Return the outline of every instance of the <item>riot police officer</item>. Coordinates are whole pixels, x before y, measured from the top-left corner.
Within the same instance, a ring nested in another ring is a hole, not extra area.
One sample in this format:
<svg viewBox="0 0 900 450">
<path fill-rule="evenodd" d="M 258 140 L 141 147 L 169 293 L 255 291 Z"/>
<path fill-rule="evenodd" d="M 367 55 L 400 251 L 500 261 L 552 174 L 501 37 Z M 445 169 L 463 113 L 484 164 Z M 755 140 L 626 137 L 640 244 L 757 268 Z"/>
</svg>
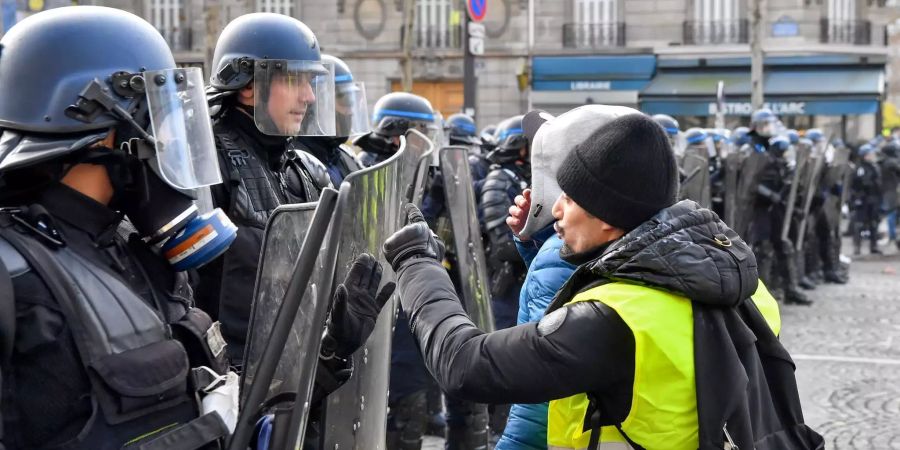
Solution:
<svg viewBox="0 0 900 450">
<path fill-rule="evenodd" d="M 150 24 L 130 13 L 108 8 L 81 6 L 53 9 L 27 18 L 3 36 L 0 66 L 0 123 L 3 129 L 0 174 L 4 188 L 0 213 L 0 349 L 0 379 L 3 383 L 1 449 L 115 449 L 151 445 L 190 450 L 224 442 L 228 411 L 207 415 L 197 400 L 203 386 L 195 376 L 202 365 L 225 376 L 224 341 L 209 316 L 195 306 L 185 272 L 220 254 L 234 239 L 234 227 L 220 210 L 199 215 L 189 191 L 220 182 L 200 69 L 178 69 L 166 42 Z"/>
<path fill-rule="evenodd" d="M 812 303 L 798 287 L 800 276 L 797 266 L 793 244 L 788 240 L 782 240 L 782 231 L 785 215 L 788 214 L 786 200 L 788 195 L 790 171 L 785 155 L 790 146 L 789 138 L 782 136 L 775 136 L 765 140 L 766 135 L 773 133 L 777 118 L 767 110 L 761 110 L 754 113 L 754 122 L 750 133 L 753 152 L 761 153 L 765 160 L 757 181 L 748 241 L 752 243 L 758 260 L 760 277 L 770 286 L 776 286 L 773 280 L 779 276 L 782 281 L 784 301 L 788 303 L 807 305 Z"/>
<path fill-rule="evenodd" d="M 429 101 L 424 98 L 414 94 L 403 92 L 396 92 L 387 94 L 379 99 L 374 106 L 373 115 L 373 130 L 355 139 L 353 144 L 362 149 L 357 158 L 362 166 L 367 167 L 371 166 L 387 159 L 399 149 L 400 137 L 410 129 L 416 129 L 421 132 L 437 145 L 441 145 L 440 139 L 441 125 Z"/>
<path fill-rule="evenodd" d="M 335 88 L 335 136 L 299 136 L 291 139 L 291 147 L 304 150 L 323 163 L 327 168 L 332 183 L 335 187 L 339 186 L 347 175 L 361 168 L 353 152 L 346 143 L 350 137 L 360 135 L 369 131 L 369 121 L 364 84 L 355 80 L 349 66 L 342 60 L 331 55 L 322 54 L 321 58 L 324 63 L 330 64 L 334 68 Z"/>
<path fill-rule="evenodd" d="M 487 239 L 488 266 L 493 308 L 497 329 L 507 328 L 515 325 L 518 302 L 518 295 L 525 269 L 516 249 L 511 232 L 504 224 L 508 209 L 518 194 L 528 186 L 530 177 L 528 141 L 523 132 L 522 123 L 523 116 L 519 115 L 507 119 L 499 123 L 496 133 L 498 143 L 496 148 L 486 156 L 492 164 L 491 170 L 482 182 L 480 190 L 479 208 L 482 218 L 482 227 Z"/>
<path fill-rule="evenodd" d="M 881 171 L 877 164 L 877 154 L 875 148 L 868 144 L 862 144 L 858 150 L 859 160 L 851 181 L 851 195 L 850 207 L 852 215 L 851 226 L 855 255 L 861 255 L 861 245 L 864 235 L 869 241 L 870 254 L 882 254 L 878 246 L 878 227 L 882 202 L 881 182 Z"/>
<path fill-rule="evenodd" d="M 224 183 L 211 190 L 214 204 L 222 207 L 240 228 L 236 242 L 222 258 L 201 271 L 201 293 L 203 304 L 218 312 L 232 363 L 239 368 L 242 363 L 262 238 L 268 217 L 278 205 L 316 201 L 321 188 L 332 185 L 329 174 L 324 165 L 308 153 L 288 149 L 288 137 L 300 135 L 335 135 L 333 102 L 316 100 L 334 96 L 331 69 L 322 61 L 317 38 L 301 21 L 279 14 L 255 13 L 238 17 L 224 28 L 217 42 L 213 60 L 215 73 L 210 77 L 210 101 L 216 109 L 213 126 Z"/>
<path fill-rule="evenodd" d="M 456 145 L 468 147 L 470 150 L 469 160 L 470 170 L 473 182 L 477 182 L 483 179 L 487 174 L 490 167 L 490 163 L 482 152 L 484 147 L 484 143 L 481 137 L 476 134 L 477 129 L 474 120 L 468 115 L 461 113 L 450 115 L 447 120 L 448 137 L 450 145 Z"/>
</svg>

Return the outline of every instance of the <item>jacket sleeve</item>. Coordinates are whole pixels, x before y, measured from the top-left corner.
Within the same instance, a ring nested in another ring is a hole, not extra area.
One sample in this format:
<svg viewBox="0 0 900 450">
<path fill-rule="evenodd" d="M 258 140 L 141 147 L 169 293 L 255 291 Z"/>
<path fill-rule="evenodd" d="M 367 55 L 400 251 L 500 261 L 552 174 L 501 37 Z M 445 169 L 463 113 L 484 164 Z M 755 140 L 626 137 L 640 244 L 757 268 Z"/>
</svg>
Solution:
<svg viewBox="0 0 900 450">
<path fill-rule="evenodd" d="M 425 364 L 447 395 L 479 403 L 538 403 L 586 392 L 601 392 L 618 383 L 633 376 L 634 341 L 631 332 L 614 311 L 596 302 L 586 302 L 564 307 L 564 311 L 554 313 L 560 326 L 553 326 L 550 319 L 542 328 L 533 322 L 487 334 L 478 329 L 465 314 L 447 273 L 437 261 L 426 260 L 406 267 L 399 275 L 400 296 L 404 310 L 409 313 L 411 329 L 419 344 Z"/>
</svg>

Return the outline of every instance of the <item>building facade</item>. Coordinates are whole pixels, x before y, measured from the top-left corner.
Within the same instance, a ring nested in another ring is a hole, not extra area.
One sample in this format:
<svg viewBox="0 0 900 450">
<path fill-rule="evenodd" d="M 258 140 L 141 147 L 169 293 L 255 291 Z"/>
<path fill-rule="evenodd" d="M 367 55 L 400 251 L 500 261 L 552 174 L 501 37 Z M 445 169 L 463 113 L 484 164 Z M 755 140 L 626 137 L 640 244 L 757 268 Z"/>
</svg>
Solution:
<svg viewBox="0 0 900 450">
<path fill-rule="evenodd" d="M 487 0 L 485 53 L 476 59 L 477 90 L 476 119 L 481 127 L 534 107 L 560 112 L 587 103 L 619 104 L 674 115 L 686 126 L 712 126 L 716 84 L 725 81 L 727 124 L 734 127 L 749 117 L 749 81 L 751 22 L 749 0 Z M 410 61 L 414 91 L 429 98 L 445 116 L 461 110 L 463 99 L 463 28 L 466 12 L 463 0 L 91 0 L 95 3 L 134 11 L 156 26 L 171 44 L 181 62 L 208 68 L 215 40 L 224 24 L 242 14 L 259 10 L 298 16 L 317 34 L 325 51 L 343 58 L 366 85 L 370 105 L 382 95 L 402 87 L 405 61 Z M 900 35 L 900 26 L 891 26 L 900 16 L 898 0 L 768 0 L 764 16 L 765 87 L 767 102 L 793 127 L 819 126 L 851 139 L 871 135 L 878 125 L 879 104 L 890 97 L 900 101 L 900 70 L 896 46 L 890 47 L 891 30 Z M 63 0 L 11 1 L 18 8 L 10 19 L 9 0 L 3 0 L 5 27 L 36 9 L 58 6 Z"/>
</svg>

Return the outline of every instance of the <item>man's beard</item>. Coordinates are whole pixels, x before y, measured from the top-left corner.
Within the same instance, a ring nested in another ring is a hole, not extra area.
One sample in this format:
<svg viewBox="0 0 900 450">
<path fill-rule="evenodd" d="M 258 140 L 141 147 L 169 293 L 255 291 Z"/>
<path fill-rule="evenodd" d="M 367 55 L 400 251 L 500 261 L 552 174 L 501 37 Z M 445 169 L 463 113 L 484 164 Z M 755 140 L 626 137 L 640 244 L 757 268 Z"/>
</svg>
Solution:
<svg viewBox="0 0 900 450">
<path fill-rule="evenodd" d="M 559 251 L 560 258 L 566 262 L 573 265 L 578 266 L 592 261 L 601 255 L 611 243 L 611 241 L 590 250 L 579 253 L 572 250 L 567 244 L 563 243 Z"/>
</svg>

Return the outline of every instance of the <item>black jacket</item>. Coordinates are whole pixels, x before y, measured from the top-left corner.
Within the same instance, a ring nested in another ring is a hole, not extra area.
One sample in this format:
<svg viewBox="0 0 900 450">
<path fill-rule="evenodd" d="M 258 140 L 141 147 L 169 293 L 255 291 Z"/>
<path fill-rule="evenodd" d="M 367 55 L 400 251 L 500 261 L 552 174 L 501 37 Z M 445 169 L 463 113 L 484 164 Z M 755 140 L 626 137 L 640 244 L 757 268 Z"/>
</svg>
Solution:
<svg viewBox="0 0 900 450">
<path fill-rule="evenodd" d="M 619 424 L 628 415 L 634 373 L 634 336 L 622 320 L 611 308 L 599 302 L 585 302 L 564 306 L 576 293 L 612 280 L 638 283 L 685 295 L 694 301 L 696 368 L 701 448 L 723 448 L 722 426 L 727 419 L 732 436 L 742 448 L 782 448 L 784 436 L 804 440 L 807 435 L 800 410 L 791 360 L 748 297 L 757 289 L 756 261 L 748 246 L 713 213 L 690 201 L 683 201 L 665 210 L 608 247 L 600 257 L 580 266 L 560 291 L 547 313 L 563 308 L 566 312 L 561 325 L 554 329 L 530 323 L 492 333 L 483 333 L 468 319 L 443 268 L 435 260 L 411 265 L 399 274 L 400 297 L 431 373 L 449 395 L 483 403 L 536 403 L 583 393 L 593 394 L 601 413 L 595 425 Z M 747 351 L 746 338 L 755 335 L 778 356 L 772 370 L 760 360 L 768 362 L 770 357 Z M 774 406 L 761 400 L 772 386 L 781 397 Z M 717 245 L 715 237 L 732 242 L 728 247 Z M 785 426 L 777 419 L 787 417 Z"/>
<path fill-rule="evenodd" d="M 885 209 L 889 211 L 897 208 L 900 204 L 898 201 L 898 194 L 897 190 L 900 185 L 900 157 L 896 156 L 888 156 L 880 162 L 881 177 L 881 186 L 883 201 L 885 205 Z"/>
</svg>

